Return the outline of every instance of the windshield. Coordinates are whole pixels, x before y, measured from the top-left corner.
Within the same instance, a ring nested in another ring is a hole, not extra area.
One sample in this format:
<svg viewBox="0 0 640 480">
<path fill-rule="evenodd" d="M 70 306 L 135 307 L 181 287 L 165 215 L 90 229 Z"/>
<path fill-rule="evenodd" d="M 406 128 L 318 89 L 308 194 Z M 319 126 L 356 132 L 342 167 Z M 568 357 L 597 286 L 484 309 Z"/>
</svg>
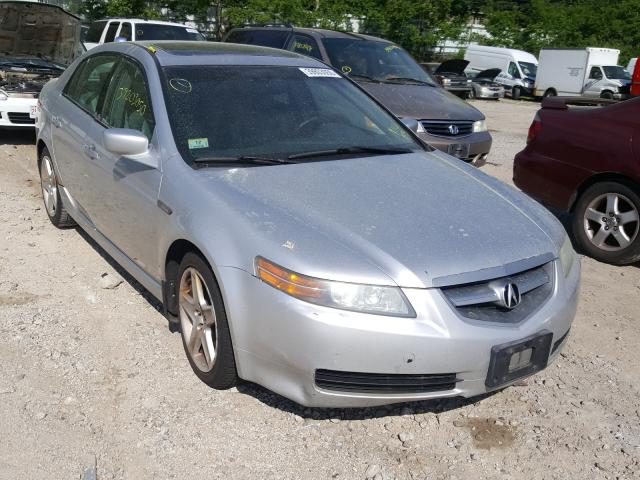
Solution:
<svg viewBox="0 0 640 480">
<path fill-rule="evenodd" d="M 225 158 L 247 156 L 282 158 L 312 152 L 351 148 L 407 149 L 414 150 L 422 149 L 395 118 L 382 109 L 361 90 L 329 69 L 323 68 L 305 69 L 294 67 L 264 66 L 186 66 L 164 68 L 167 107 L 175 141 L 183 157 L 191 163 L 207 158 Z"/>
<path fill-rule="evenodd" d="M 619 66 L 603 66 L 605 76 L 609 79 L 631 80 L 631 76 L 623 67 Z"/>
<path fill-rule="evenodd" d="M 382 82 L 397 79 L 414 79 L 434 86 L 438 85 L 434 78 L 422 69 L 412 57 L 399 46 L 387 42 L 363 40 L 358 38 L 324 38 L 323 43 L 332 65 L 346 74 L 352 76 L 356 80 L 367 80 Z"/>
<path fill-rule="evenodd" d="M 519 65 L 522 72 L 526 77 L 535 78 L 537 73 L 537 68 L 538 68 L 536 64 L 528 62 L 518 62 Z"/>
<path fill-rule="evenodd" d="M 198 41 L 205 40 L 203 36 L 198 30 L 186 27 L 161 24 L 145 23 L 135 24 L 136 30 L 136 40 L 189 40 Z"/>
</svg>

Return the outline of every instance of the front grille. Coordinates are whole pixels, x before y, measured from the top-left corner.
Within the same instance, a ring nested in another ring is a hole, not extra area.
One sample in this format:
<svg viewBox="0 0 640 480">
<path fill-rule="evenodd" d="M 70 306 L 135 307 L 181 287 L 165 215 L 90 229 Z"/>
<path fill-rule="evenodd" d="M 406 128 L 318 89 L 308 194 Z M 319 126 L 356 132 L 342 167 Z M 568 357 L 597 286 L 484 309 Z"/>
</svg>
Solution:
<svg viewBox="0 0 640 480">
<path fill-rule="evenodd" d="M 546 302 L 553 290 L 553 262 L 527 270 L 511 276 L 494 279 L 482 282 L 442 288 L 442 292 L 461 316 L 471 320 L 508 324 L 519 323 L 530 315 Z M 521 301 L 516 307 L 510 310 L 501 306 L 500 297 L 503 287 L 508 283 L 514 283 L 518 288 L 521 295 Z"/>
<path fill-rule="evenodd" d="M 446 137 L 456 137 L 470 135 L 473 130 L 473 122 L 469 121 L 458 121 L 436 120 L 421 120 L 421 123 L 426 132 L 432 135 Z"/>
<path fill-rule="evenodd" d="M 359 373 L 319 369 L 315 374 L 315 383 L 320 388 L 328 390 L 357 393 L 400 394 L 437 392 L 450 390 L 454 389 L 457 381 L 456 374 L 452 373 L 446 374 L 393 374 Z"/>
<path fill-rule="evenodd" d="M 8 116 L 11 123 L 20 124 L 35 124 L 35 119 L 29 117 L 29 113 L 8 112 Z"/>
</svg>

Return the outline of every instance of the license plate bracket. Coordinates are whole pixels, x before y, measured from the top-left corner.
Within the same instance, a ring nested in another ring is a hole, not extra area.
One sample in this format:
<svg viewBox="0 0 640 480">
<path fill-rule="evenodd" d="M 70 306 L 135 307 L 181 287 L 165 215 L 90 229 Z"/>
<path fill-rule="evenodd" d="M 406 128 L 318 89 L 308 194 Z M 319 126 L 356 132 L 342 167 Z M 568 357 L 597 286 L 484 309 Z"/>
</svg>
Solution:
<svg viewBox="0 0 640 480">
<path fill-rule="evenodd" d="M 447 153 L 458 158 L 463 159 L 468 158 L 469 154 L 470 145 L 467 143 L 455 143 L 448 145 L 448 149 Z"/>
<path fill-rule="evenodd" d="M 33 106 L 30 108 L 29 117 L 29 118 L 34 119 L 37 117 L 38 112 L 38 108 L 37 106 Z"/>
<path fill-rule="evenodd" d="M 553 334 L 548 331 L 544 330 L 527 338 L 492 347 L 490 363 L 485 383 L 487 388 L 493 389 L 530 375 L 546 368 L 550 353 Z M 526 361 L 522 366 L 518 363 Z"/>
</svg>

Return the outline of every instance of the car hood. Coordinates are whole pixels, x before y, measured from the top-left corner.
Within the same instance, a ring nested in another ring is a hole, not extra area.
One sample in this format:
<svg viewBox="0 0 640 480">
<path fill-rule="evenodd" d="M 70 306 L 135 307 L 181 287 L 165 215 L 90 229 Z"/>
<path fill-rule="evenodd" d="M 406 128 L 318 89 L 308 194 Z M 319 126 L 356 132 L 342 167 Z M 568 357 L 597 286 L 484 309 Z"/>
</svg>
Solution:
<svg viewBox="0 0 640 480">
<path fill-rule="evenodd" d="M 250 237 L 259 250 L 248 254 L 262 255 L 293 270 L 316 277 L 350 281 L 362 281 L 362 276 L 356 276 L 351 265 L 368 265 L 373 273 L 366 279 L 374 283 L 390 281 L 402 287 L 419 288 L 476 281 L 512 274 L 508 266 L 522 261 L 540 264 L 556 257 L 565 235 L 560 223 L 541 206 L 514 189 L 440 152 L 421 153 L 305 163 L 292 165 L 244 168 L 224 171 L 209 169 L 202 172 L 207 188 L 225 204 L 238 206 L 234 218 L 255 223 L 237 241 Z M 377 277 L 375 273 L 383 272 L 385 276 Z"/>
<path fill-rule="evenodd" d="M 466 68 L 470 62 L 466 60 L 458 59 L 451 60 L 447 60 L 441 63 L 434 73 L 438 74 L 443 73 L 453 73 L 463 75 Z"/>
<path fill-rule="evenodd" d="M 62 65 L 69 65 L 78 56 L 82 54 L 83 50 L 80 42 L 81 22 L 79 18 L 66 12 L 61 7 L 33 2 L 3 1 L 0 4 L 0 58 L 38 58 Z"/>
<path fill-rule="evenodd" d="M 475 108 L 439 86 L 432 86 L 401 84 L 389 84 L 360 82 L 360 86 L 396 115 L 400 117 L 407 117 L 422 120 L 481 120 L 485 118 L 483 114 Z"/>
<path fill-rule="evenodd" d="M 502 69 L 496 68 L 491 68 L 493 69 L 489 69 L 481 71 L 474 77 L 474 81 L 478 81 L 485 80 L 491 81 L 495 79 L 500 73 Z"/>
</svg>

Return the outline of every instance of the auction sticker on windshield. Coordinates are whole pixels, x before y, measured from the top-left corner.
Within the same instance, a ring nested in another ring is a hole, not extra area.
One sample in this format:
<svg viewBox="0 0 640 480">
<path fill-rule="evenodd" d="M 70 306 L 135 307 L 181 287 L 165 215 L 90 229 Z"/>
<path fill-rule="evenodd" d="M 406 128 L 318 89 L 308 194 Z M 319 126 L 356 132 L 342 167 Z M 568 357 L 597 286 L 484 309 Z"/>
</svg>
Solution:
<svg viewBox="0 0 640 480">
<path fill-rule="evenodd" d="M 340 78 L 340 75 L 330 69 L 320 68 L 309 68 L 301 67 L 299 68 L 307 77 L 319 77 L 336 78 Z"/>
<path fill-rule="evenodd" d="M 189 149 L 193 149 L 208 148 L 209 146 L 208 142 L 208 138 L 196 138 L 194 139 L 188 139 L 188 145 Z"/>
</svg>

